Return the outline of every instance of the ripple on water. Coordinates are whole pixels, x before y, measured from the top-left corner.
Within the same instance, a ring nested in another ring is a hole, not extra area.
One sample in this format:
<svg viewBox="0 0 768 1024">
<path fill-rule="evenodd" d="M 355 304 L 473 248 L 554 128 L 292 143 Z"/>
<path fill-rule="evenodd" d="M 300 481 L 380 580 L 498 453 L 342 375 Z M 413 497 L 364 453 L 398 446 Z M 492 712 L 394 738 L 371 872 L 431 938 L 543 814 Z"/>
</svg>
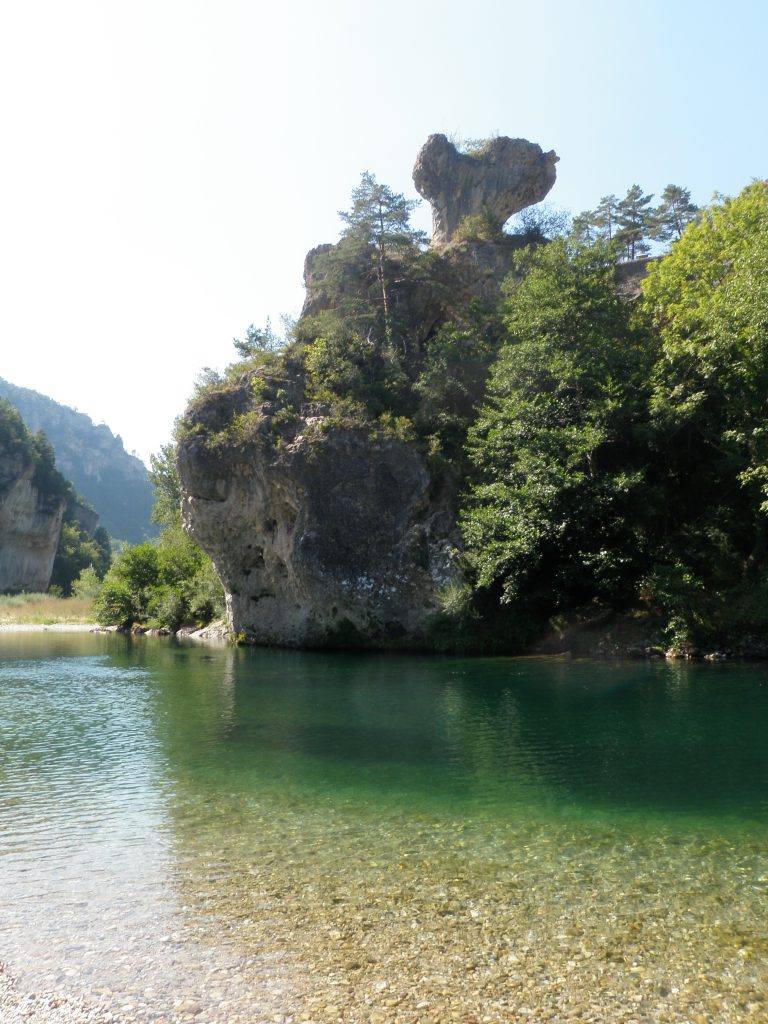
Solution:
<svg viewBox="0 0 768 1024">
<path fill-rule="evenodd" d="M 357 659 L 346 663 L 346 683 L 331 682 L 338 661 L 223 652 L 200 657 L 167 645 L 126 647 L 116 644 L 35 660 L 0 658 L 0 728 L 3 735 L 0 800 L 0 954 L 29 986 L 91 992 L 119 1010 L 225 1024 L 283 1017 L 352 1022 L 564 1020 L 768 1021 L 768 849 L 761 820 L 706 818 L 691 800 L 684 815 L 598 801 L 595 778 L 583 780 L 582 799 L 568 773 L 581 761 L 611 769 L 621 697 L 585 749 L 581 698 L 561 689 L 552 700 L 538 688 L 527 697 L 504 676 L 496 689 L 462 681 L 463 663 L 451 662 L 443 677 L 438 659 L 397 663 L 408 684 L 408 703 L 399 698 L 389 661 Z M 408 712 L 401 752 L 395 746 L 403 707 Z M 645 744 L 653 744 L 653 719 L 642 716 Z M 358 730 L 344 760 L 340 755 L 349 730 Z"/>
</svg>

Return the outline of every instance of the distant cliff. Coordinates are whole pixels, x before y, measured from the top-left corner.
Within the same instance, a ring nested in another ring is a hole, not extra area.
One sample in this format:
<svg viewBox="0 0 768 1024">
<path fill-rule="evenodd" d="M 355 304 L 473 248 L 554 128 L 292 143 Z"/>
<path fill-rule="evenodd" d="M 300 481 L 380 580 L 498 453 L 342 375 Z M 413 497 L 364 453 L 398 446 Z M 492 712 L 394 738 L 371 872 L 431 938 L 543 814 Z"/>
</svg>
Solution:
<svg viewBox="0 0 768 1024">
<path fill-rule="evenodd" d="M 101 524 L 112 537 L 139 544 L 148 535 L 156 533 L 156 527 L 149 521 L 154 498 L 153 489 L 148 479 L 146 468 L 140 459 L 127 453 L 119 436 L 115 436 L 105 424 L 95 425 L 87 415 L 60 404 L 34 390 L 18 387 L 0 378 L 0 397 L 5 398 L 16 408 L 31 431 L 43 430 L 53 447 L 59 469 L 71 481 L 75 488 L 97 511 Z"/>
<path fill-rule="evenodd" d="M 58 546 L 67 500 L 67 483 L 56 470 L 52 453 L 42 438 L 36 438 L 29 434 L 16 411 L 8 404 L 0 401 L 0 592 L 43 591 L 48 587 Z"/>
</svg>

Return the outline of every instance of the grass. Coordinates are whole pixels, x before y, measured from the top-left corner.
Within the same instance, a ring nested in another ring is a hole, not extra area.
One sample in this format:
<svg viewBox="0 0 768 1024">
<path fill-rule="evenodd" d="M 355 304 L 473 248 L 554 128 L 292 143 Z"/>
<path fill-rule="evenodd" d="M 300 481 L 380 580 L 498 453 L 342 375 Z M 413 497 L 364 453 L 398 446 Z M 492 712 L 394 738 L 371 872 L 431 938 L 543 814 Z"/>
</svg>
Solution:
<svg viewBox="0 0 768 1024">
<path fill-rule="evenodd" d="M 16 595 L 0 595 L 0 625 L 49 625 L 62 624 L 73 625 L 95 623 L 92 599 L 72 597 L 64 598 L 42 593 L 24 593 Z"/>
</svg>

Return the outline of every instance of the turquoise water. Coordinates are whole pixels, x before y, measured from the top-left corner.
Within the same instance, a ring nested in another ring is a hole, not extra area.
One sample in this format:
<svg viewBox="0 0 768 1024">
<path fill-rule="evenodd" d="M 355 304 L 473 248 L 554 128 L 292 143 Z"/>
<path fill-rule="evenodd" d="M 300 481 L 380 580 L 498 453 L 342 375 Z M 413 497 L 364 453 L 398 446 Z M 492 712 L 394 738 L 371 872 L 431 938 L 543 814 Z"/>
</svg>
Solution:
<svg viewBox="0 0 768 1024">
<path fill-rule="evenodd" d="M 768 668 L 762 665 L 621 663 L 551 659 L 455 659 L 315 654 L 190 646 L 116 636 L 3 634 L 0 638 L 0 957 L 28 984 L 70 988 L 181 1014 L 180 999 L 202 1007 L 198 1020 L 254 1020 L 254 985 L 264 1019 L 319 998 L 332 1007 L 323 1019 L 356 1020 L 362 1005 L 390 1020 L 462 1019 L 479 1005 L 489 1019 L 507 1020 L 536 976 L 538 999 L 592 999 L 617 1021 L 638 977 L 643 1011 L 679 1020 L 696 1011 L 713 1020 L 761 1019 L 768 934 Z M 417 967 L 420 973 L 411 1004 L 398 987 Z"/>
</svg>

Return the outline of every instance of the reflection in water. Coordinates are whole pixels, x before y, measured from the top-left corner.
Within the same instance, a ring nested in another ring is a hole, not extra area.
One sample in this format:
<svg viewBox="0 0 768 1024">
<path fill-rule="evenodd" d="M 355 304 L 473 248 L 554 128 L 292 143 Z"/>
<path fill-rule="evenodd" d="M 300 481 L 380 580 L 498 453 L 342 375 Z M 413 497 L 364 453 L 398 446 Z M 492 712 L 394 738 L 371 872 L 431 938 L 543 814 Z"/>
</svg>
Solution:
<svg viewBox="0 0 768 1024">
<path fill-rule="evenodd" d="M 731 1022 L 766 984 L 768 856 L 763 838 L 768 809 L 768 690 L 763 667 L 597 664 L 548 659 L 385 658 L 210 648 L 113 637 L 1 637 L 0 642 L 0 909 L 0 957 L 31 983 L 114 991 L 110 998 L 181 1016 L 193 1006 L 209 1021 L 242 1021 L 301 1010 L 327 1020 L 488 1018 L 508 1021 L 523 1006 L 561 1018 L 581 1004 L 602 1019 L 726 1013 Z"/>
</svg>

